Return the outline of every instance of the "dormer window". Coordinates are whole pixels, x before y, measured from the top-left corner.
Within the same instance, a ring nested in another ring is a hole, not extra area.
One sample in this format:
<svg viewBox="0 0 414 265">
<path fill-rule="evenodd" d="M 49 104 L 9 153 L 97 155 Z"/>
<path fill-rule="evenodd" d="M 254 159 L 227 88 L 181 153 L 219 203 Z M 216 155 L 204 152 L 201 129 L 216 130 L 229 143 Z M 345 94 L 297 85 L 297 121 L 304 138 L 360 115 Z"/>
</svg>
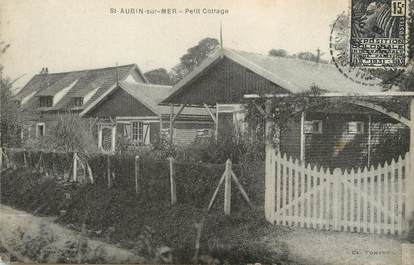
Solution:
<svg viewBox="0 0 414 265">
<path fill-rule="evenodd" d="M 75 106 L 82 106 L 83 104 L 83 97 L 76 97 L 75 96 L 74 101 Z"/>
<path fill-rule="evenodd" d="M 53 103 L 53 96 L 41 96 L 39 99 L 40 103 L 40 107 L 52 107 Z"/>
</svg>

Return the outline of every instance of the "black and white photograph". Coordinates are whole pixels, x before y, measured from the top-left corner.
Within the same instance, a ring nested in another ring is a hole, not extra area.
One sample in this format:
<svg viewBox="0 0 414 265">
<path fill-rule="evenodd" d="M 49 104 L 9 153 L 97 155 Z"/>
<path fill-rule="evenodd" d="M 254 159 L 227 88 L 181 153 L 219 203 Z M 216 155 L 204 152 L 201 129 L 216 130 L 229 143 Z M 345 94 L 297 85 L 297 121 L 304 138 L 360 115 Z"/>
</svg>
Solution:
<svg viewBox="0 0 414 265">
<path fill-rule="evenodd" d="M 411 0 L 175 0 L 0 0 L 0 140 L 0 264 L 168 264 L 369 265 L 414 265 L 414 28 L 413 24 L 414 4 Z"/>
</svg>

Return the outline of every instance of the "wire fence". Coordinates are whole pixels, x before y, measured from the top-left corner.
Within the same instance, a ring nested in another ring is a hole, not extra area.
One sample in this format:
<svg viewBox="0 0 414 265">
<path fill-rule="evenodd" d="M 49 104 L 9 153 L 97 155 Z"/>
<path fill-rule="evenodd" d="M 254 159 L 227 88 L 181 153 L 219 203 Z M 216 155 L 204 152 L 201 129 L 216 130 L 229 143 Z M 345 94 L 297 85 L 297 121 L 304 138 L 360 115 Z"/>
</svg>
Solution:
<svg viewBox="0 0 414 265">
<path fill-rule="evenodd" d="M 187 162 L 174 160 L 172 165 L 168 159 L 157 159 L 147 156 L 140 157 L 130 154 L 113 154 L 95 153 L 86 155 L 77 153 L 47 152 L 19 149 L 5 149 L 1 152 L 2 156 L 1 160 L 4 170 L 11 169 L 22 169 L 26 168 L 67 184 L 82 185 L 90 185 L 97 188 L 115 189 L 120 192 L 130 194 L 141 200 L 152 202 L 190 203 L 195 206 L 202 208 L 206 207 L 225 169 L 225 161 L 221 164 Z M 250 164 L 233 164 L 232 169 L 251 198 L 256 205 L 261 205 L 263 201 L 264 179 L 264 163 L 252 163 Z M 238 202 L 243 200 L 240 193 L 234 192 L 231 199 Z M 245 206 L 234 202 L 234 209 Z M 172 202 L 172 192 L 176 193 L 176 202 Z M 173 166 L 174 178 L 171 177 Z M 173 188 L 172 181 L 175 183 Z"/>
</svg>

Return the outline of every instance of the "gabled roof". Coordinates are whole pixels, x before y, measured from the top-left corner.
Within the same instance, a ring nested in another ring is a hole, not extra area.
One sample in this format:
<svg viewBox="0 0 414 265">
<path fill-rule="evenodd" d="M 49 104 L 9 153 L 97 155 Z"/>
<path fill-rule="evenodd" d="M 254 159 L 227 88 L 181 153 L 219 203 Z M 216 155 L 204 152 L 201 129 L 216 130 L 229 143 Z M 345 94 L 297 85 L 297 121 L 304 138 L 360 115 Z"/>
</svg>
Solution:
<svg viewBox="0 0 414 265">
<path fill-rule="evenodd" d="M 100 103 L 104 102 L 105 98 L 106 98 L 112 94 L 118 89 L 122 89 L 153 112 L 158 116 L 163 115 L 169 115 L 171 110 L 169 106 L 160 106 L 159 103 L 163 100 L 170 95 L 173 90 L 173 86 L 158 85 L 146 83 L 128 82 L 124 81 L 119 83 L 119 85 L 113 87 L 107 91 L 98 98 L 79 114 L 83 117 L 85 115 L 94 109 L 99 107 Z M 190 107 L 185 107 L 180 115 L 208 116 L 209 115 L 206 109 L 202 108 Z M 174 113 L 177 113 L 179 107 L 174 107 Z"/>
<path fill-rule="evenodd" d="M 175 97 L 185 94 L 187 88 L 207 71 L 211 67 L 212 67 L 222 59 L 226 57 L 275 84 L 292 93 L 299 93 L 309 90 L 312 86 L 316 86 L 325 91 L 350 93 L 355 92 L 379 92 L 385 90 L 380 84 L 380 80 L 371 80 L 371 82 L 377 84 L 368 86 L 354 82 L 342 75 L 334 65 L 330 64 L 317 63 L 298 59 L 277 57 L 227 49 L 224 48 L 219 50 L 214 54 L 204 60 L 200 66 L 186 76 L 178 83 L 174 87 L 174 92 L 161 103 L 164 104 L 173 102 Z"/>
<path fill-rule="evenodd" d="M 39 74 L 35 75 L 15 97 L 16 99 L 21 100 L 27 97 L 32 97 L 21 106 L 21 110 L 46 111 L 68 109 L 76 108 L 78 110 L 85 108 L 97 98 L 117 83 L 117 74 L 120 81 L 124 80 L 132 71 L 136 71 L 146 83 L 147 80 L 135 63 L 121 66 L 68 72 L 60 73 Z M 37 97 L 44 96 L 54 96 L 69 86 L 72 86 L 68 92 L 63 96 L 61 100 L 52 107 L 46 108 L 39 108 Z M 84 103 L 82 107 L 75 107 L 71 106 L 73 97 L 82 97 L 95 90 L 96 92 L 89 101 Z"/>
</svg>

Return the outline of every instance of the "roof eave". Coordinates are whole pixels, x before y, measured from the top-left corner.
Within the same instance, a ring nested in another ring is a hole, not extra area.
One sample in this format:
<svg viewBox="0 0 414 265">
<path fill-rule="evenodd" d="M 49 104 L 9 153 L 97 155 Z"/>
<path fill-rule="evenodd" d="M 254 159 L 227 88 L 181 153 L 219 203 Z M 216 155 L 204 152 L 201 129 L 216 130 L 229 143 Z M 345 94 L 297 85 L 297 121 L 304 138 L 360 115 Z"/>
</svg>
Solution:
<svg viewBox="0 0 414 265">
<path fill-rule="evenodd" d="M 207 69 L 212 65 L 223 58 L 224 56 L 224 49 L 219 49 L 213 56 L 209 57 L 206 58 L 200 65 L 181 80 L 174 86 L 174 92 L 170 94 L 167 98 L 160 102 L 160 105 L 169 105 L 174 97 L 175 97 L 189 84 L 199 77 Z"/>
<path fill-rule="evenodd" d="M 319 94 L 310 94 L 306 96 L 309 97 L 414 97 L 414 91 L 385 91 L 383 92 L 356 92 L 352 93 L 336 92 L 330 92 Z M 257 94 L 245 94 L 244 97 L 246 99 L 270 98 L 272 98 L 294 97 L 297 94 L 265 94 L 261 95 Z"/>
</svg>

